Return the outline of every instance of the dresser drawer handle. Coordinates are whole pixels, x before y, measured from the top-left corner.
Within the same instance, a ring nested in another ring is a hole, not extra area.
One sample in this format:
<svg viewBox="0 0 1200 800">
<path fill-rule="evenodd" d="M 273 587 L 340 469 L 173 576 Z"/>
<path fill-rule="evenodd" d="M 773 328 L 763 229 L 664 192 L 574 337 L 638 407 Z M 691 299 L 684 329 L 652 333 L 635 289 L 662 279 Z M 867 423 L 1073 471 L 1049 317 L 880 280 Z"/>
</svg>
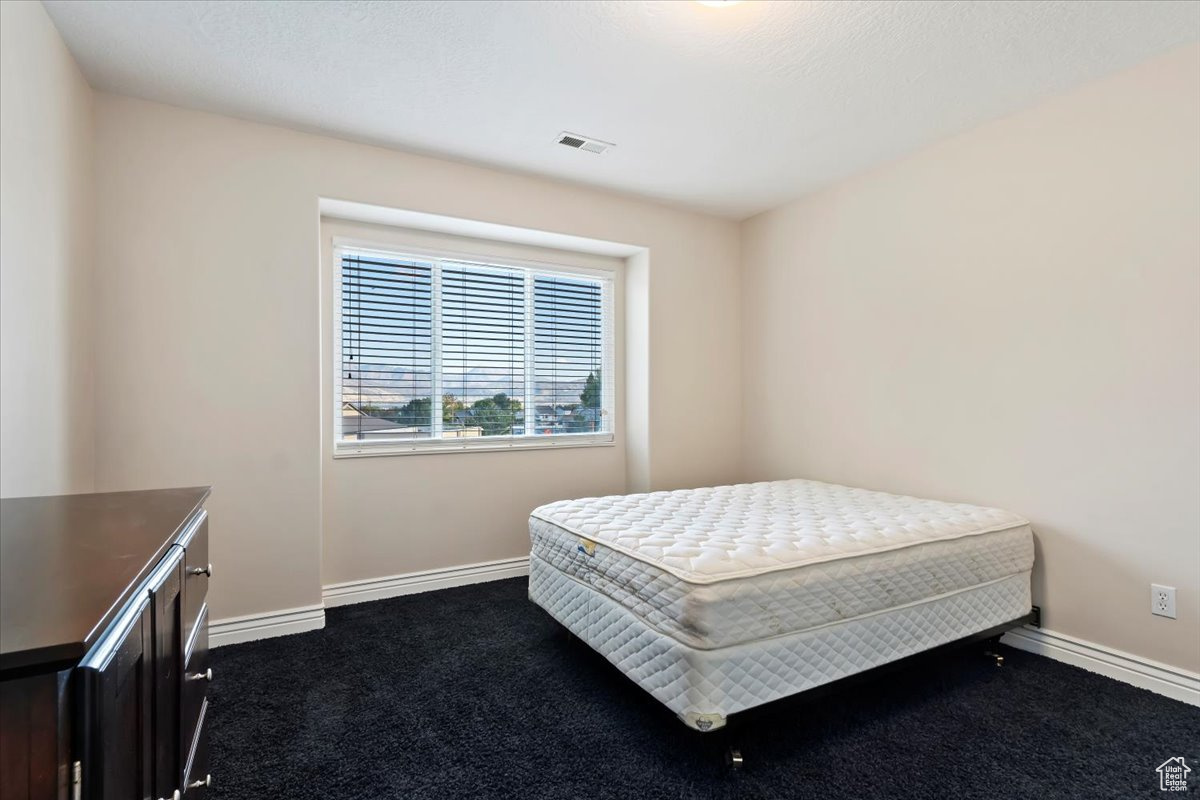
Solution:
<svg viewBox="0 0 1200 800">
<path fill-rule="evenodd" d="M 189 789 L 207 788 L 211 787 L 212 783 L 211 774 L 206 774 L 203 779 L 197 780 L 188 785 Z"/>
<path fill-rule="evenodd" d="M 195 575 L 205 575 L 211 578 L 212 574 L 212 564 L 210 563 L 203 567 L 194 567 L 189 570 L 190 574 Z"/>
<path fill-rule="evenodd" d="M 173 791 L 173 792 L 170 798 L 161 798 L 158 800 L 181 800 L 181 790 L 177 789 Z"/>
<path fill-rule="evenodd" d="M 213 672 L 210 667 L 203 672 L 198 672 L 188 676 L 188 680 L 203 680 L 211 682 L 213 678 Z"/>
</svg>

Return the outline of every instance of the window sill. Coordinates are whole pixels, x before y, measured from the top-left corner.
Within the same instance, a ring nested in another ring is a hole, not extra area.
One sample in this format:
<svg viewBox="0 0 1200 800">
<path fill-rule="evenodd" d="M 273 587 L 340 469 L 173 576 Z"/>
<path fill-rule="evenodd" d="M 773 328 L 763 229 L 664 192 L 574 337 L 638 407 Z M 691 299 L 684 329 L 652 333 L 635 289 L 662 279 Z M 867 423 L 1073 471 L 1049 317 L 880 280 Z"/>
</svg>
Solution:
<svg viewBox="0 0 1200 800">
<path fill-rule="evenodd" d="M 447 444 L 449 440 L 414 443 L 402 443 L 392 442 L 373 444 L 348 445 L 341 442 L 334 445 L 333 459 L 390 456 L 403 456 L 523 450 L 549 450 L 591 447 L 611 447 L 615 445 L 615 437 L 611 434 L 579 434 L 537 440 L 521 439 L 476 444 L 477 438 L 470 444 Z"/>
</svg>

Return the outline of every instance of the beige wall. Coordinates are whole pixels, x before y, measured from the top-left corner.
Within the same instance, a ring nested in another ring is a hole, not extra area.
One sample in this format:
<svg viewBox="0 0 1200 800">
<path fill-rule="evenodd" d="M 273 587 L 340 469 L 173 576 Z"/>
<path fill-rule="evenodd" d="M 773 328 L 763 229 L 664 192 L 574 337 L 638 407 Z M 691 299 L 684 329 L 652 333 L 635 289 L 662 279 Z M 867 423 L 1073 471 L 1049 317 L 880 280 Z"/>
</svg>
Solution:
<svg viewBox="0 0 1200 800">
<path fill-rule="evenodd" d="M 1190 47 L 924 150 L 804 200 L 751 219 L 743 226 L 744 416 L 748 478 L 803 476 L 919 495 L 1007 507 L 1032 519 L 1039 542 L 1035 594 L 1050 629 L 1186 668 L 1200 670 L 1200 136 L 1200 48 Z M 1177 586 L 1179 618 L 1173 621 L 1149 615 L 1149 583 Z"/>
<path fill-rule="evenodd" d="M 0 2 L 0 280 L 0 497 L 91 491 L 93 484 L 93 408 L 91 363 L 92 205 L 92 93 L 39 2 Z"/>
<path fill-rule="evenodd" d="M 740 473 L 740 394 L 708 391 L 709 378 L 739 360 L 738 225 L 606 193 L 104 94 L 95 99 L 99 254 L 97 388 L 99 489 L 212 483 L 212 558 L 221 571 L 212 588 L 214 619 L 319 603 L 321 582 L 322 474 L 333 462 L 322 454 L 321 311 L 330 298 L 319 271 L 319 197 L 330 197 L 634 244 L 649 249 L 649 482 L 659 488 L 735 481 Z M 522 509 L 577 490 L 623 490 L 622 465 L 608 463 L 616 449 L 582 451 L 424 455 L 339 462 L 325 514 L 330 573 L 324 583 L 523 555 L 527 550 Z M 456 477 L 460 472 L 510 475 L 506 494 L 496 485 L 482 501 L 463 502 Z M 412 485 L 416 472 L 429 479 Z"/>
</svg>

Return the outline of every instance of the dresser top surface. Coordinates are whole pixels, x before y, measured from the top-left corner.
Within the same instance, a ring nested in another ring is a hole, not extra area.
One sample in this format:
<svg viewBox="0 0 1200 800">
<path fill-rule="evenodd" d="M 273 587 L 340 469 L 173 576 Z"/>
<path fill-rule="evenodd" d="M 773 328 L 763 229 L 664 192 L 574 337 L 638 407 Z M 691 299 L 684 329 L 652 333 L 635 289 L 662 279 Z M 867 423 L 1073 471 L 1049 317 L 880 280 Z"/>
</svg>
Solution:
<svg viewBox="0 0 1200 800">
<path fill-rule="evenodd" d="M 0 671 L 68 664 L 82 657 L 132 593 L 183 532 L 190 518 L 199 511 L 209 492 L 208 486 L 187 488 L 5 499 L 0 500 Z"/>
</svg>

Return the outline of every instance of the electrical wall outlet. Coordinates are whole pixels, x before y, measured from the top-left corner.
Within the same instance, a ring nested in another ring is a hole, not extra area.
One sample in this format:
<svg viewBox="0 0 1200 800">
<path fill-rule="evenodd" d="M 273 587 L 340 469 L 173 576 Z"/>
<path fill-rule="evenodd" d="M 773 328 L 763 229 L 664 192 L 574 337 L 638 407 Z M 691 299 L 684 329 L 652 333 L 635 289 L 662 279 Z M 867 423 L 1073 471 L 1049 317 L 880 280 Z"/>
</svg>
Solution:
<svg viewBox="0 0 1200 800">
<path fill-rule="evenodd" d="M 1176 591 L 1175 587 L 1151 584 L 1151 614 L 1176 619 Z"/>
</svg>

